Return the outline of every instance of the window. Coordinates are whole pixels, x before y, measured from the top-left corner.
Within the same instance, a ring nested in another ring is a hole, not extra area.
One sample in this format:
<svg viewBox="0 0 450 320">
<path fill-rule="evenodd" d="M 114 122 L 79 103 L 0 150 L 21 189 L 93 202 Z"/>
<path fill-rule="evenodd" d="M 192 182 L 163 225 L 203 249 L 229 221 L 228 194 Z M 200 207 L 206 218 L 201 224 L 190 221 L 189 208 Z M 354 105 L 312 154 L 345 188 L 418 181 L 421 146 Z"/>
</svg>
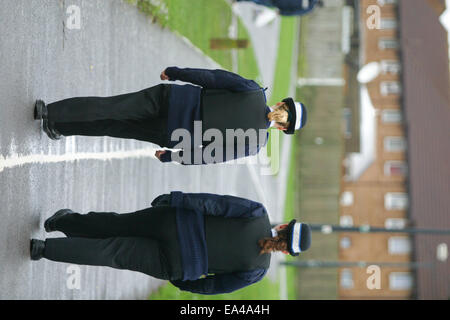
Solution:
<svg viewBox="0 0 450 320">
<path fill-rule="evenodd" d="M 394 272 L 389 274 L 389 286 L 390 290 L 408 290 L 412 288 L 413 280 L 413 279 L 410 273 L 404 272 Z"/>
<path fill-rule="evenodd" d="M 447 261 L 448 257 L 448 247 L 446 243 L 441 243 L 437 246 L 436 251 L 436 256 L 438 260 L 443 262 Z"/>
<path fill-rule="evenodd" d="M 381 6 L 388 5 L 397 4 L 398 2 L 398 0 L 377 0 L 377 3 Z"/>
<path fill-rule="evenodd" d="M 407 172 L 407 167 L 405 162 L 401 161 L 386 161 L 384 167 L 384 172 L 386 176 L 406 176 Z"/>
<path fill-rule="evenodd" d="M 393 18 L 382 18 L 380 21 L 380 28 L 385 30 L 392 29 L 396 29 L 397 27 L 397 20 Z"/>
<path fill-rule="evenodd" d="M 344 215 L 340 217 L 340 226 L 345 227 L 352 227 L 353 225 L 353 220 L 352 216 Z"/>
<path fill-rule="evenodd" d="M 381 117 L 383 123 L 390 124 L 398 124 L 402 122 L 403 120 L 403 118 L 401 110 L 395 109 L 384 109 L 386 110 L 382 110 Z"/>
<path fill-rule="evenodd" d="M 389 193 L 385 194 L 385 209 L 388 210 L 406 210 L 408 207 L 408 195 L 405 193 Z"/>
<path fill-rule="evenodd" d="M 352 113 L 351 109 L 347 108 L 344 108 L 343 110 L 344 128 L 344 132 L 345 138 L 350 139 L 352 136 Z"/>
<path fill-rule="evenodd" d="M 406 140 L 404 137 L 385 137 L 384 142 L 384 148 L 386 152 L 400 152 L 405 151 L 407 147 Z"/>
<path fill-rule="evenodd" d="M 407 221 L 406 219 L 398 218 L 390 218 L 385 220 L 385 228 L 390 229 L 403 229 L 406 227 Z"/>
<path fill-rule="evenodd" d="M 353 274 L 352 270 L 348 269 L 342 269 L 340 275 L 340 286 L 345 289 L 350 289 L 354 287 Z"/>
<path fill-rule="evenodd" d="M 401 67 L 399 62 L 395 60 L 382 60 L 380 63 L 382 72 L 385 74 L 389 74 L 387 73 L 394 74 L 398 74 L 400 71 Z"/>
<path fill-rule="evenodd" d="M 388 250 L 389 254 L 396 255 L 407 254 L 411 252 L 411 242 L 409 238 L 407 237 L 390 237 L 388 241 Z"/>
<path fill-rule="evenodd" d="M 342 237 L 340 240 L 340 247 L 343 249 L 347 249 L 351 247 L 352 242 L 350 237 Z"/>
<path fill-rule="evenodd" d="M 387 49 L 397 49 L 399 46 L 398 42 L 396 39 L 388 38 L 380 38 L 378 44 L 380 49 L 386 50 Z"/>
<path fill-rule="evenodd" d="M 353 192 L 349 191 L 345 191 L 341 194 L 340 203 L 343 206 L 349 206 L 353 205 L 354 201 L 354 199 Z"/>
<path fill-rule="evenodd" d="M 401 86 L 399 82 L 395 81 L 384 81 L 380 83 L 380 91 L 383 96 L 393 95 L 397 95 L 401 93 Z"/>
</svg>

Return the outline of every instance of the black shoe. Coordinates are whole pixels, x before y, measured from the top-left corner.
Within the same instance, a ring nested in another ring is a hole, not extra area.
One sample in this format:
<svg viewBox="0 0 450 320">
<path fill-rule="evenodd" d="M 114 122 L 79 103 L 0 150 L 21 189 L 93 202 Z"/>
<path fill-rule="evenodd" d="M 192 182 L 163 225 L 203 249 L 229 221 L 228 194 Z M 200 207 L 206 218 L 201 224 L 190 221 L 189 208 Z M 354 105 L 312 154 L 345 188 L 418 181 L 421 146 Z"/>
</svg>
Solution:
<svg viewBox="0 0 450 320">
<path fill-rule="evenodd" d="M 56 129 L 55 124 L 54 122 L 48 121 L 48 127 L 53 134 L 54 138 L 57 140 L 61 139 L 61 133 Z"/>
<path fill-rule="evenodd" d="M 44 222 L 44 227 L 46 232 L 51 232 L 56 230 L 54 226 L 55 221 L 63 216 L 74 213 L 72 210 L 68 209 L 62 209 L 58 211 Z"/>
<path fill-rule="evenodd" d="M 49 121 L 48 119 L 43 119 L 43 130 L 51 140 L 57 140 L 61 139 L 61 135 L 54 126 L 54 123 Z"/>
<path fill-rule="evenodd" d="M 31 239 L 30 244 L 30 254 L 31 260 L 39 260 L 43 257 L 45 248 L 45 241 L 35 239 Z"/>
<path fill-rule="evenodd" d="M 34 110 L 34 119 L 36 120 L 47 119 L 48 113 L 48 111 L 44 101 L 40 100 L 36 100 Z"/>
</svg>

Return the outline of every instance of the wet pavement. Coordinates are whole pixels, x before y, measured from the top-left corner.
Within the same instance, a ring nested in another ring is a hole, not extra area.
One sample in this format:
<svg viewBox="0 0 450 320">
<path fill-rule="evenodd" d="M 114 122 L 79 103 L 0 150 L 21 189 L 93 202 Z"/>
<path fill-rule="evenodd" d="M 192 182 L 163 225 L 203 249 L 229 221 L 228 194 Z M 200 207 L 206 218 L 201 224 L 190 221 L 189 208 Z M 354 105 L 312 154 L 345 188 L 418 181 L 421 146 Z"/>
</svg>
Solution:
<svg viewBox="0 0 450 320">
<path fill-rule="evenodd" d="M 233 165 L 189 166 L 161 163 L 152 156 L 155 146 L 145 142 L 108 138 L 71 137 L 56 141 L 49 140 L 41 131 L 39 122 L 32 120 L 33 102 L 39 98 L 50 102 L 73 96 L 107 96 L 136 91 L 160 83 L 159 74 L 165 67 L 175 65 L 182 67 L 218 68 L 214 63 L 177 36 L 153 24 L 133 7 L 119 0 L 110 1 L 94 0 L 69 2 L 80 9 L 80 28 L 68 29 L 75 20 L 68 20 L 76 11 L 65 1 L 19 0 L 4 0 L 1 7 L 0 59 L 2 66 L 0 118 L 0 212 L 2 219 L 0 226 L 0 299 L 144 299 L 164 282 L 139 273 L 103 267 L 81 266 L 73 269 L 71 265 L 44 260 L 33 262 L 29 259 L 29 238 L 62 237 L 60 233 L 45 234 L 43 222 L 59 208 L 71 208 L 77 212 L 99 211 L 132 212 L 149 206 L 155 196 L 175 190 L 187 192 L 205 192 L 236 195 L 265 203 L 273 222 L 282 220 L 284 196 L 279 187 L 285 184 L 285 171 L 275 176 L 267 175 L 268 159 L 262 157 L 257 164 L 249 164 L 254 158 L 246 158 L 246 163 Z M 73 272 L 80 272 L 80 289 L 74 288 L 70 282 Z M 268 276 L 276 277 L 276 256 Z M 284 158 L 288 150 L 282 152 Z"/>
</svg>

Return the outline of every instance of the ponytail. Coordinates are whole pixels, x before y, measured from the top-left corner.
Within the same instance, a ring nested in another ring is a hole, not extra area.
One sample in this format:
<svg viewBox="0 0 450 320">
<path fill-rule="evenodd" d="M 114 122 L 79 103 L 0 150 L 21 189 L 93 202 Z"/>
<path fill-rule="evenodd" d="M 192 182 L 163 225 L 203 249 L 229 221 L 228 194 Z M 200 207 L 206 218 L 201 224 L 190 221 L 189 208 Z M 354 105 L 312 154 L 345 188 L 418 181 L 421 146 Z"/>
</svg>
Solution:
<svg viewBox="0 0 450 320">
<path fill-rule="evenodd" d="M 278 107 L 276 107 L 273 111 L 268 114 L 268 118 L 270 121 L 274 121 L 280 125 L 286 128 L 289 127 L 288 114 L 287 110 L 288 110 L 287 106 L 284 103 Z"/>
<path fill-rule="evenodd" d="M 284 229 L 279 231 L 277 236 L 273 237 L 269 237 L 258 240 L 258 244 L 261 248 L 260 254 L 270 253 L 276 251 L 287 251 L 287 240 L 288 236 L 286 228 Z"/>
</svg>

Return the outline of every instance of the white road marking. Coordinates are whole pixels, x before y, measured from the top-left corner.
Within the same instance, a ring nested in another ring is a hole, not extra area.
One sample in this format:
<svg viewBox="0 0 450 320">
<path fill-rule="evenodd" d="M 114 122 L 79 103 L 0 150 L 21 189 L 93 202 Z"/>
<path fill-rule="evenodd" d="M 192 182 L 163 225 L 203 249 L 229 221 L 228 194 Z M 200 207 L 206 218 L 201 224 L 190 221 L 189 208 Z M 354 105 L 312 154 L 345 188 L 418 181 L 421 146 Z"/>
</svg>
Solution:
<svg viewBox="0 0 450 320">
<path fill-rule="evenodd" d="M 117 151 L 105 152 L 87 152 L 67 153 L 59 155 L 39 154 L 22 155 L 14 153 L 6 157 L 0 156 L 0 173 L 5 170 L 30 164 L 45 164 L 49 163 L 72 162 L 82 160 L 99 160 L 106 161 L 127 159 L 134 158 L 151 158 L 156 159 L 155 154 L 156 150 L 161 150 L 154 148 L 141 148 L 141 149 Z"/>
</svg>

